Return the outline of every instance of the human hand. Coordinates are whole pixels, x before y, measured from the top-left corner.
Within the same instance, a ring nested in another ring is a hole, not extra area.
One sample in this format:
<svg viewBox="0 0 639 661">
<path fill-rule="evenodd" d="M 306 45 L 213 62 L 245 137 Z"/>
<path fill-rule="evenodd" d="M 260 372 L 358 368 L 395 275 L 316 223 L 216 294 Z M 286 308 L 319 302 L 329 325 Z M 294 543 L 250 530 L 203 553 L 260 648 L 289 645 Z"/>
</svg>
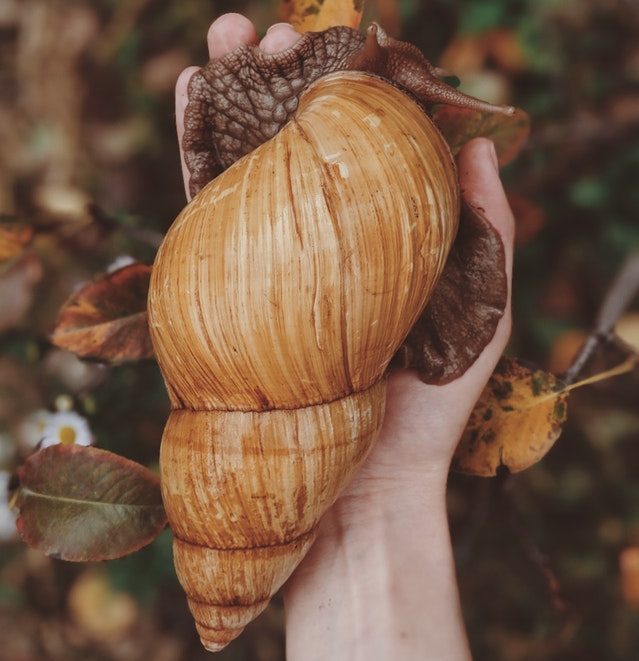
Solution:
<svg viewBox="0 0 639 661">
<path fill-rule="evenodd" d="M 427 478 L 444 484 L 452 455 L 472 408 L 503 350 L 510 332 L 510 313 L 509 305 L 494 338 L 477 361 L 461 378 L 444 386 L 431 386 L 423 384 L 414 372 L 403 370 L 390 374 L 384 425 L 374 449 L 345 494 L 349 498 L 375 494 L 396 482 L 403 489 L 407 481 L 421 483 Z M 506 246 L 507 270 L 509 278 L 512 270 L 512 216 L 498 176 L 496 157 L 492 143 L 484 139 L 477 139 L 470 142 L 460 153 L 458 164 L 462 193 L 471 204 L 481 208 L 500 232 Z M 257 31 L 249 20 L 238 14 L 225 14 L 210 26 L 207 37 L 210 58 L 218 58 L 238 46 L 258 43 Z M 180 74 L 176 87 L 176 123 L 186 191 L 188 196 L 188 175 L 181 146 L 184 129 L 184 110 L 186 106 L 188 81 L 198 67 L 190 67 Z M 259 45 L 266 52 L 275 52 L 292 45 L 300 36 L 289 24 L 278 24 L 271 27 Z"/>
<path fill-rule="evenodd" d="M 404 659 L 462 659 L 468 655 L 458 606 L 445 512 L 445 485 L 452 455 L 471 411 L 505 346 L 511 329 L 509 304 L 495 336 L 475 363 L 460 379 L 444 386 L 426 386 L 414 372 L 403 370 L 389 375 L 385 422 L 373 449 L 351 483 L 323 519 L 317 541 L 285 588 L 289 658 L 338 659 L 386 659 L 401 650 Z M 506 268 L 510 280 L 512 265 L 513 219 L 499 177 L 494 147 L 489 140 L 475 139 L 466 145 L 457 159 L 462 193 L 469 203 L 480 208 L 499 231 L 506 247 Z M 241 45 L 259 43 L 254 26 L 240 14 L 227 14 L 214 21 L 207 34 L 209 57 L 216 58 Z M 269 53 L 291 46 L 299 36 L 287 23 L 273 26 L 258 45 Z M 181 74 L 176 85 L 176 118 L 178 138 L 181 145 L 188 81 L 198 67 L 190 67 Z M 356 611 L 370 599 L 379 601 L 390 586 L 400 600 L 387 600 L 391 613 L 373 610 L 365 615 Z M 405 576 L 407 566 L 416 571 L 424 555 L 429 557 L 421 564 L 422 578 Z M 395 624 L 403 611 L 406 639 Z M 188 198 L 188 174 L 180 147 L 185 186 Z M 334 636 L 328 644 L 322 626 L 331 626 Z M 392 586 L 377 583 L 381 573 L 392 580 Z M 333 605 L 330 617 L 322 606 Z"/>
</svg>

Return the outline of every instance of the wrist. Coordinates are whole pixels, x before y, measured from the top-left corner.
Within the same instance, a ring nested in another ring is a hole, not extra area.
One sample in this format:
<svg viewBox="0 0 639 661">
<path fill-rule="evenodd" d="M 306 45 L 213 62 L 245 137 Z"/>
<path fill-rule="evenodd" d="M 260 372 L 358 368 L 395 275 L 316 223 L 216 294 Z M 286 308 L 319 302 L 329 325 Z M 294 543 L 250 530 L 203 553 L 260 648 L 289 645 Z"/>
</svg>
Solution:
<svg viewBox="0 0 639 661">
<path fill-rule="evenodd" d="M 345 496 L 339 500 L 322 522 L 317 542 L 285 589 L 288 659 L 354 661 L 361 658 L 370 661 L 399 657 L 408 661 L 420 659 L 457 660 L 467 658 L 467 648 L 459 608 L 445 507 L 445 489 L 432 481 L 419 490 L 408 487 L 402 491 L 399 499 L 394 487 L 369 492 L 367 500 Z"/>
</svg>

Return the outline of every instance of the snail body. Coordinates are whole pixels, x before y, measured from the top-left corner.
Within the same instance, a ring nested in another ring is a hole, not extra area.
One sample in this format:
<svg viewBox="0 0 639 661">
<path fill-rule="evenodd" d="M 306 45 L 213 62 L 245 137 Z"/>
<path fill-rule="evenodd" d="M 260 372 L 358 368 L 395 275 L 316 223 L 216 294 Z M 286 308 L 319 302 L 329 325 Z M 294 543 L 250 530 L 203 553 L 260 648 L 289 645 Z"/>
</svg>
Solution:
<svg viewBox="0 0 639 661">
<path fill-rule="evenodd" d="M 341 72 L 322 77 L 304 92 L 294 117 L 273 137 L 206 185 L 174 222 L 155 260 L 148 305 L 150 331 L 172 405 L 161 448 L 161 475 L 164 502 L 173 532 L 176 568 L 203 643 L 210 650 L 222 649 L 260 612 L 298 564 L 314 540 L 317 523 L 366 456 L 382 424 L 385 396 L 385 374 L 389 362 L 425 306 L 441 273 L 458 227 L 459 193 L 454 163 L 446 143 L 418 104 L 384 80 L 359 72 Z"/>
</svg>

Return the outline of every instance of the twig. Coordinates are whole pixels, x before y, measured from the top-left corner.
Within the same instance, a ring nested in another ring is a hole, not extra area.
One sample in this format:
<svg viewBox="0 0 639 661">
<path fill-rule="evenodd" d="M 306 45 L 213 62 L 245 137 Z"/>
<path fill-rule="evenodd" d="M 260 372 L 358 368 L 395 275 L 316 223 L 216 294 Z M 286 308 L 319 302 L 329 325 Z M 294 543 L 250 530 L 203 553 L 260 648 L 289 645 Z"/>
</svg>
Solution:
<svg viewBox="0 0 639 661">
<path fill-rule="evenodd" d="M 573 383 L 601 343 L 611 341 L 614 336 L 613 329 L 617 321 L 632 301 L 639 291 L 639 253 L 634 253 L 628 257 L 621 269 L 608 290 L 599 310 L 594 328 L 586 339 L 575 359 L 561 379 L 567 384 Z"/>
</svg>

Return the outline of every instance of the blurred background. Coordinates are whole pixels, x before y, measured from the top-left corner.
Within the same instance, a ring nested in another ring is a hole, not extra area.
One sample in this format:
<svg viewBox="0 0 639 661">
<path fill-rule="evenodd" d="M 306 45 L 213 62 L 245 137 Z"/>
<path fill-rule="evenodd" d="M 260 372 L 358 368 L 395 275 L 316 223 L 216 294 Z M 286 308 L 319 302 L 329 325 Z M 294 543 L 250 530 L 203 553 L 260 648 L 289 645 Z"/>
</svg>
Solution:
<svg viewBox="0 0 639 661">
<path fill-rule="evenodd" d="M 173 124 L 173 85 L 183 67 L 206 62 L 205 34 L 212 19 L 226 11 L 244 11 L 263 32 L 276 17 L 275 1 L 151 0 L 0 0 L 0 211 L 38 226 L 37 238 L 23 256 L 0 269 L 0 660 L 5 661 L 136 661 L 188 661 L 205 659 L 172 568 L 169 531 L 165 531 L 151 546 L 122 560 L 80 566 L 49 559 L 17 542 L 7 492 L 15 470 L 45 431 L 54 436 L 71 427 L 75 437 L 154 467 L 168 402 L 154 361 L 112 368 L 80 361 L 48 343 L 59 306 L 82 281 L 132 260 L 151 263 L 160 238 L 185 203 Z M 463 90 L 492 102 L 516 104 L 532 116 L 533 131 L 525 151 L 503 174 L 518 223 L 514 296 L 514 332 L 510 352 L 559 374 L 566 369 L 594 321 L 598 307 L 623 259 L 639 246 L 639 3 L 627 0 L 368 0 L 368 16 L 380 21 L 390 34 L 416 43 L 431 60 L 458 74 Z M 464 613 L 476 660 L 635 660 L 639 644 L 639 381 L 627 376 L 573 394 L 565 433 L 544 461 L 518 476 L 488 480 L 452 475 L 449 504 Z M 283 660 L 283 609 L 279 600 L 218 658 L 239 661 Z M 631 334 L 639 334 L 639 300 L 622 320 Z M 591 361 L 590 371 L 614 364 L 616 356 L 602 350 Z"/>
</svg>

